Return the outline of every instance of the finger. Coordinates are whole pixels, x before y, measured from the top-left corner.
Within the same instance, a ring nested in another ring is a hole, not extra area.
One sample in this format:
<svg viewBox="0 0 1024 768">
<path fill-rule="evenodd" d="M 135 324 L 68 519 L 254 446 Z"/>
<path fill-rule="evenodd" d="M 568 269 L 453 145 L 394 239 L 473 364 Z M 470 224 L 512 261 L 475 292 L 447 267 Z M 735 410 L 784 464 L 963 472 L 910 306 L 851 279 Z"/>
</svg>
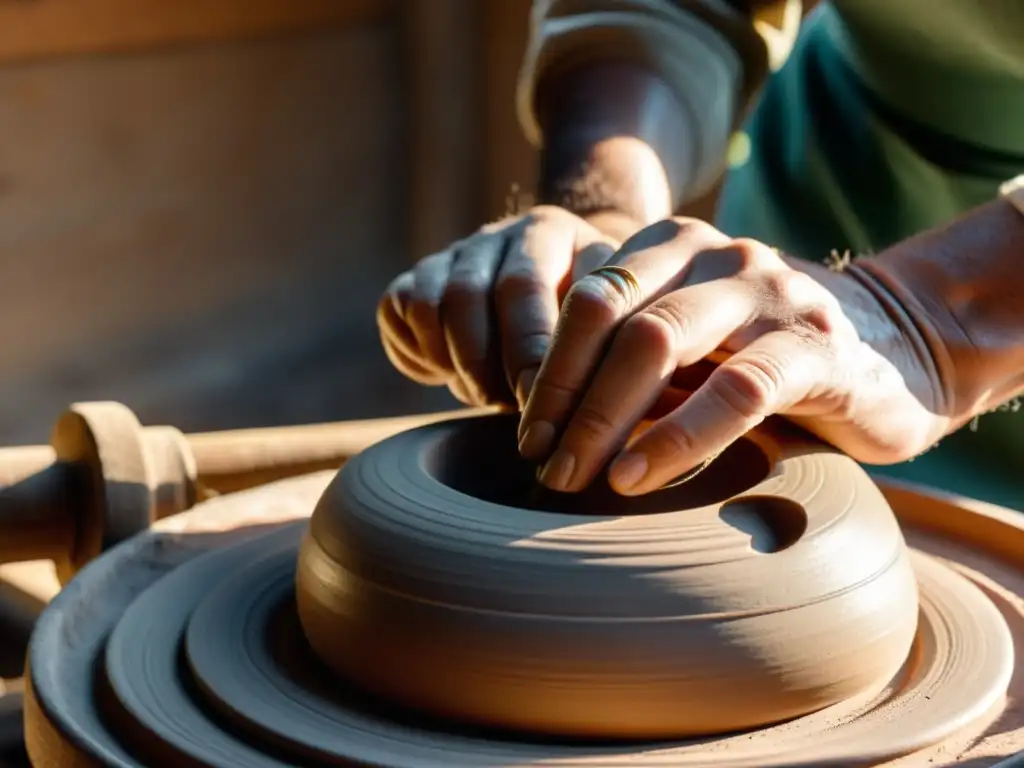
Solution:
<svg viewBox="0 0 1024 768">
<path fill-rule="evenodd" d="M 524 407 L 541 362 L 549 347 L 558 315 L 560 298 L 581 245 L 579 232 L 568 226 L 556 227 L 544 226 L 544 222 L 533 222 L 512 236 L 496 281 L 495 304 L 500 332 L 503 363 L 508 385 L 515 395 L 520 408 Z M 582 251 L 603 251 L 606 259 L 611 255 L 612 246 L 603 242 L 588 242 L 583 245 Z M 599 237 L 595 229 L 592 235 Z"/>
<path fill-rule="evenodd" d="M 471 406 L 481 405 L 474 398 L 467 385 L 463 379 L 457 375 L 453 375 L 448 383 L 448 388 L 452 395 L 460 402 L 466 405 Z"/>
<path fill-rule="evenodd" d="M 449 271 L 453 256 L 452 251 L 443 251 L 420 260 L 413 271 L 413 284 L 406 303 L 400 309 L 400 313 L 413 332 L 422 355 L 424 364 L 443 371 L 455 371 L 448 350 L 440 317 L 440 305 L 448 279 Z"/>
<path fill-rule="evenodd" d="M 382 345 L 386 355 L 394 367 L 405 376 L 421 384 L 428 386 L 437 386 L 447 384 L 453 373 L 445 374 L 425 367 L 415 358 L 409 355 L 405 351 L 395 344 L 391 338 L 382 334 Z"/>
<path fill-rule="evenodd" d="M 609 470 L 609 482 L 619 494 L 638 495 L 655 490 L 716 455 L 771 415 L 782 411 L 827 386 L 835 373 L 830 349 L 818 334 L 787 330 L 767 334 L 719 366 L 702 387 L 677 409 L 641 435 L 614 461 Z"/>
<path fill-rule="evenodd" d="M 568 492 L 581 490 L 591 482 L 658 400 L 680 366 L 690 366 L 708 355 L 756 313 L 759 300 L 749 284 L 740 280 L 721 280 L 688 287 L 672 292 L 631 316 L 622 325 L 567 425 L 558 446 L 541 475 L 541 481 L 551 489 Z"/>
<path fill-rule="evenodd" d="M 504 254 L 506 239 L 501 235 L 478 234 L 463 243 L 456 253 L 449 270 L 448 282 L 441 300 L 440 310 L 445 339 L 454 368 L 464 383 L 475 405 L 508 399 L 500 364 L 500 343 L 495 330 L 495 320 L 492 302 L 492 292 L 497 273 Z"/>
<path fill-rule="evenodd" d="M 413 273 L 407 272 L 397 278 L 389 287 L 377 308 L 377 321 L 382 343 L 390 360 L 402 373 L 418 382 L 428 385 L 436 385 L 445 383 L 451 374 L 433 366 L 429 360 L 422 354 L 414 334 L 407 322 L 399 315 L 399 307 L 406 303 L 414 281 Z"/>
<path fill-rule="evenodd" d="M 622 320 L 672 288 L 679 280 L 693 256 L 706 249 L 721 245 L 729 239 L 709 225 L 695 220 L 682 222 L 669 221 L 647 228 L 626 243 L 610 262 L 627 267 L 637 280 L 635 286 L 613 274 L 599 272 L 585 277 L 573 285 L 563 303 L 549 350 L 543 361 L 524 411 L 520 427 L 520 452 L 528 458 L 538 460 L 548 455 L 582 395 L 584 387 L 599 363 L 615 330 Z"/>
</svg>

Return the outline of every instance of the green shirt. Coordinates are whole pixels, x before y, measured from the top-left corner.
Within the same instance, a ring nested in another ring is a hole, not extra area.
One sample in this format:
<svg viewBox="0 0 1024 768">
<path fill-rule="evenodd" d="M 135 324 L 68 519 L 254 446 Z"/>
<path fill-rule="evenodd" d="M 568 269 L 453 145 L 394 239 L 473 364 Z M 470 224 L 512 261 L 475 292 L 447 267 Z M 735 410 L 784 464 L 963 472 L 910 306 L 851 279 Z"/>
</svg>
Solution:
<svg viewBox="0 0 1024 768">
<path fill-rule="evenodd" d="M 749 155 L 729 172 L 720 205 L 718 226 L 733 236 L 751 236 L 806 259 L 824 260 L 832 250 L 857 254 L 876 252 L 912 234 L 941 223 L 994 197 L 1001 182 L 1024 172 L 1024 0 L 834 0 L 811 13 L 785 66 L 770 78 L 745 129 L 751 140 Z M 877 471 L 1024 510 L 1024 409 L 981 416 L 974 429 L 966 427 L 914 461 Z"/>
</svg>

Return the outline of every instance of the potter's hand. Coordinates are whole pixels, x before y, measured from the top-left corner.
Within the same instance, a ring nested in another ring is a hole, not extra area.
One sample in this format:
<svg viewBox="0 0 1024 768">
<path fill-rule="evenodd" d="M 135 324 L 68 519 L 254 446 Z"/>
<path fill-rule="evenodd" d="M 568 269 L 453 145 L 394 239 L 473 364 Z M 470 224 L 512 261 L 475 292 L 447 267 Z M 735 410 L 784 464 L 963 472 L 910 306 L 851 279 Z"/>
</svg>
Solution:
<svg viewBox="0 0 1024 768">
<path fill-rule="evenodd" d="M 584 488 L 613 457 L 609 482 L 620 494 L 644 494 L 694 468 L 774 413 L 786 415 L 859 460 L 871 463 L 890 463 L 910 458 L 929 446 L 949 424 L 935 414 L 936 380 L 927 357 L 856 276 L 781 257 L 775 250 L 752 240 L 733 240 L 701 221 L 675 218 L 637 232 L 609 262 L 627 267 L 637 281 L 608 270 L 579 280 L 565 299 L 552 345 L 530 395 L 520 426 L 520 451 L 528 458 L 546 462 L 541 482 L 557 490 L 574 491 Z M 731 354 L 688 399 L 656 423 L 616 457 L 632 431 L 662 394 L 676 370 L 693 365 L 717 350 Z"/>
<path fill-rule="evenodd" d="M 605 261 L 619 244 L 584 220 L 557 206 L 538 206 L 529 213 L 486 226 L 472 236 L 439 253 L 427 257 L 392 282 L 379 304 L 377 317 L 383 343 L 391 362 L 408 377 L 427 385 L 447 385 L 456 397 L 469 405 L 522 403 L 549 345 L 560 304 L 574 274 L 584 274 Z"/>
</svg>

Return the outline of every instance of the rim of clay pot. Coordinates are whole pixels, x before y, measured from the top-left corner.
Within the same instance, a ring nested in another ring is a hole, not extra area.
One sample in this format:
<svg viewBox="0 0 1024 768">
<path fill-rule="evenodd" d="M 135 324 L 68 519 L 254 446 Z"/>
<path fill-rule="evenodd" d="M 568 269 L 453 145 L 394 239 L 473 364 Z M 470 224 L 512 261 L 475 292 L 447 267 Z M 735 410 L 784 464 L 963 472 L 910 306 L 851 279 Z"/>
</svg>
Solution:
<svg viewBox="0 0 1024 768">
<path fill-rule="evenodd" d="M 437 424 L 437 429 L 422 431 L 418 449 L 418 458 L 426 474 L 442 486 L 471 498 L 512 509 L 561 514 L 619 516 L 660 513 L 705 507 L 750 492 L 773 476 L 781 453 L 778 433 L 772 431 L 771 424 L 737 440 L 690 480 L 656 492 L 637 497 L 623 497 L 611 490 L 603 473 L 586 489 L 577 493 L 560 493 L 544 488 L 536 479 L 537 466 L 520 456 L 516 440 L 518 415 L 497 413 Z M 816 446 L 809 441 L 801 441 L 788 452 L 794 456 L 801 450 L 814 453 Z M 411 433 L 419 428 L 389 438 L 406 444 Z"/>
<path fill-rule="evenodd" d="M 379 442 L 348 462 L 321 497 L 311 517 L 310 534 L 328 559 L 343 564 L 352 574 L 368 576 L 364 564 L 390 561 L 396 570 L 382 576 L 397 580 L 406 575 L 401 564 L 425 552 L 436 557 L 492 558 L 507 553 L 510 542 L 515 546 L 515 572 L 502 572 L 498 583 L 502 598 L 514 598 L 516 576 L 521 575 L 530 582 L 523 594 L 532 601 L 544 599 L 533 590 L 539 569 L 551 568 L 550 583 L 556 585 L 569 569 L 585 568 L 597 581 L 574 580 L 571 586 L 594 604 L 609 603 L 609 609 L 579 616 L 656 618 L 680 609 L 678 594 L 668 595 L 668 602 L 611 606 L 616 596 L 608 591 L 609 564 L 640 572 L 743 562 L 749 579 L 760 591 L 747 602 L 734 595 L 727 611 L 737 615 L 805 604 L 823 595 L 812 579 L 800 577 L 782 586 L 774 576 L 806 559 L 795 545 L 815 541 L 820 548 L 803 577 L 843 563 L 843 581 L 858 584 L 889 568 L 906 548 L 894 516 L 878 487 L 857 462 L 798 432 L 756 431 L 743 441 L 766 464 L 767 477 L 739 493 L 696 506 L 671 502 L 690 498 L 685 486 L 658 492 L 657 510 L 645 507 L 638 514 L 579 514 L 515 507 L 475 497 L 439 478 L 438 465 L 450 440 L 476 436 L 476 429 L 507 429 L 508 440 L 514 440 L 514 423 L 501 414 L 421 426 Z M 444 602 L 453 577 L 464 577 L 466 567 L 418 574 L 417 596 Z M 840 533 L 851 517 L 859 519 L 855 539 L 846 541 Z M 623 546 L 643 547 L 644 561 L 615 551 Z M 705 549 L 701 554 L 679 546 L 688 534 Z M 388 580 L 380 582 L 401 594 L 409 594 L 408 585 Z M 556 550 L 576 550 L 579 555 L 570 563 L 559 557 Z M 535 601 L 523 613 L 546 613 Z M 864 550 L 861 557 L 851 559 L 851 545 Z M 468 606 L 490 610 L 491 604 L 468 602 Z M 866 547 L 863 535 L 869 531 L 876 538 Z M 655 557 L 672 558 L 664 562 L 652 562 Z M 402 549 L 411 540 L 414 550 Z"/>
</svg>

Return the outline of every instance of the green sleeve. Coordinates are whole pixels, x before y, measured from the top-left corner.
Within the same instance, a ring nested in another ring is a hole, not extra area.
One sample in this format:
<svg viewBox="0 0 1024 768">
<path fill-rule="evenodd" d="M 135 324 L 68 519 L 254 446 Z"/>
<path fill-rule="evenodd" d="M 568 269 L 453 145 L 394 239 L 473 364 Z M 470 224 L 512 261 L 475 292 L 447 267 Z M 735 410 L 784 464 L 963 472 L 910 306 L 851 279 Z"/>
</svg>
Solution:
<svg viewBox="0 0 1024 768">
<path fill-rule="evenodd" d="M 718 225 L 731 235 L 754 237 L 803 258 L 825 260 L 831 252 L 873 253 L 995 197 L 1000 183 L 1024 172 L 1024 45 L 1024 2 L 958 3 L 917 0 L 853 0 L 823 7 L 808 20 L 786 65 L 770 79 L 745 129 L 745 155 L 734 158 L 720 202 Z M 981 417 L 975 429 L 965 428 L 911 463 L 884 468 L 884 472 L 1024 510 L 1024 414 L 1009 410 Z M 906 15 L 932 9 L 924 35 L 910 17 L 894 17 L 895 9 Z M 930 46 L 911 48 L 911 40 L 925 37 Z M 895 99 L 913 91 L 914 98 Z M 949 55 L 936 64 L 943 49 Z"/>
</svg>

